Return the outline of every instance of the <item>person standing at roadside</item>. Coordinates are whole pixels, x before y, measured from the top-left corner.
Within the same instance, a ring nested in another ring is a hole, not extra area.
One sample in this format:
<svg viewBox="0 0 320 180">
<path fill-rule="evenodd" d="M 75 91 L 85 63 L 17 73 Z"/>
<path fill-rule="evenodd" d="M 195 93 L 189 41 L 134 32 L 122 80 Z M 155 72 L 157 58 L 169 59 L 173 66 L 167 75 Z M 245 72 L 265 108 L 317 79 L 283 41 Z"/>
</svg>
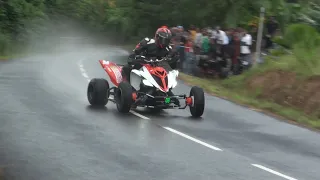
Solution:
<svg viewBox="0 0 320 180">
<path fill-rule="evenodd" d="M 191 41 L 194 42 L 196 37 L 197 32 L 195 26 L 193 25 L 192 24 L 189 31 L 191 36 L 189 37 L 191 37 Z"/>
<path fill-rule="evenodd" d="M 202 34 L 203 34 L 202 39 L 202 43 L 201 41 L 202 45 L 201 47 L 203 52 L 206 56 L 209 52 L 210 46 L 210 41 L 208 35 L 208 33 L 205 29 Z"/>
<path fill-rule="evenodd" d="M 269 20 L 267 21 L 266 26 L 267 31 L 266 38 L 266 47 L 264 48 L 268 49 L 271 48 L 273 44 L 272 39 L 273 38 L 275 34 L 277 29 L 278 29 L 279 25 L 274 16 L 271 16 Z"/>
<path fill-rule="evenodd" d="M 223 31 L 219 29 L 218 30 L 217 28 L 215 33 L 216 33 L 215 37 L 217 46 L 218 54 L 221 54 L 219 55 L 222 59 L 224 57 L 227 46 L 229 43 L 229 39 L 226 33 L 226 32 Z"/>
<path fill-rule="evenodd" d="M 244 67 L 250 67 L 252 65 L 251 58 L 251 52 L 250 47 L 252 44 L 252 37 L 246 30 L 242 30 L 242 36 L 240 44 L 240 57 L 242 57 Z"/>
<path fill-rule="evenodd" d="M 186 35 L 184 31 L 184 28 L 181 26 L 177 26 L 178 30 L 177 35 L 176 33 L 177 39 L 179 43 L 177 46 L 177 50 L 179 54 L 180 60 L 180 68 L 183 69 L 183 65 L 185 62 L 186 57 L 185 56 L 186 52 L 185 54 L 185 45 L 187 41 L 187 39 Z"/>
<path fill-rule="evenodd" d="M 195 47 L 194 49 L 196 54 L 200 54 L 201 48 L 202 44 L 201 46 L 202 40 L 202 34 L 200 30 L 200 28 L 196 28 L 196 33 L 197 31 L 194 42 L 194 47 Z"/>
</svg>

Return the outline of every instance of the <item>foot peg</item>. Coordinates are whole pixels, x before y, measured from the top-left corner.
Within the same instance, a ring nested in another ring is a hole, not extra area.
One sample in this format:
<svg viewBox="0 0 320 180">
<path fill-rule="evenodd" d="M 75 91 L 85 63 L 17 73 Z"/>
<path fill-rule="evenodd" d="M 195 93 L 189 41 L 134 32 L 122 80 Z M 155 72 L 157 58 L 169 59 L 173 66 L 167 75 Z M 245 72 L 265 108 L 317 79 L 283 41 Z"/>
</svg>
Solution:
<svg viewBox="0 0 320 180">
<path fill-rule="evenodd" d="M 146 101 L 148 97 L 147 95 L 142 95 L 144 96 L 140 96 L 137 100 L 135 104 L 137 105 L 144 104 Z"/>
</svg>

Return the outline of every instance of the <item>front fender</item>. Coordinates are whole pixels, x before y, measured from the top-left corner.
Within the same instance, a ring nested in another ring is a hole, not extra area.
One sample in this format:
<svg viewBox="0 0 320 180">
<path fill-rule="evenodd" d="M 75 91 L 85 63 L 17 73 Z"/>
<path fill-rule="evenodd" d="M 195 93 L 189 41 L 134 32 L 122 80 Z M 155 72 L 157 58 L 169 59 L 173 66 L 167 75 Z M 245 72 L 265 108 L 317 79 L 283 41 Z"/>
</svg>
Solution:
<svg viewBox="0 0 320 180">
<path fill-rule="evenodd" d="M 179 71 L 175 70 L 173 70 L 169 72 L 168 75 L 168 87 L 170 88 L 174 88 L 176 87 L 178 83 L 177 80 L 179 73 Z"/>
</svg>

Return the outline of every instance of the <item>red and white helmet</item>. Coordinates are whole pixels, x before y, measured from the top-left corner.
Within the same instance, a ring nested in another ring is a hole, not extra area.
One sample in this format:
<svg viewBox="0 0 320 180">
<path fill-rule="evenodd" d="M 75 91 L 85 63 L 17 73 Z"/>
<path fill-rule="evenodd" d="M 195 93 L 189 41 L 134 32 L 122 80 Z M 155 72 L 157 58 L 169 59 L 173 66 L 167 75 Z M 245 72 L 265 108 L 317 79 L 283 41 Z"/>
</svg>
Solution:
<svg viewBox="0 0 320 180">
<path fill-rule="evenodd" d="M 167 47 L 170 43 L 172 36 L 172 35 L 171 31 L 167 28 L 161 28 L 157 29 L 157 30 L 155 34 L 155 40 L 157 45 L 162 48 Z"/>
</svg>

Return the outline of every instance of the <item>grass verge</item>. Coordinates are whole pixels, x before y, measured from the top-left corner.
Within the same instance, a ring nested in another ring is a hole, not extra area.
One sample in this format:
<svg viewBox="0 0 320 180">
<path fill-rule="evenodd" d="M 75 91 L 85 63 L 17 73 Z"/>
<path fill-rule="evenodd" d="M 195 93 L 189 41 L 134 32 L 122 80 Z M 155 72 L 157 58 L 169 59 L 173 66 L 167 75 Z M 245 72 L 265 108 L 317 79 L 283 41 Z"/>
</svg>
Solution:
<svg viewBox="0 0 320 180">
<path fill-rule="evenodd" d="M 5 61 L 13 59 L 20 58 L 28 56 L 28 54 L 26 53 L 24 54 L 19 54 L 5 55 L 0 55 L 0 61 Z"/>
<path fill-rule="evenodd" d="M 268 59 L 268 63 L 253 69 L 241 75 L 237 76 L 224 80 L 220 80 L 201 78 L 188 75 L 180 73 L 179 78 L 189 85 L 196 85 L 203 88 L 206 92 L 213 95 L 253 109 L 253 110 L 261 112 L 277 118 L 283 120 L 287 121 L 291 123 L 301 125 L 308 128 L 320 130 L 320 122 L 319 118 L 314 115 L 307 114 L 303 112 L 303 110 L 292 107 L 281 105 L 269 100 L 257 97 L 261 94 L 261 90 L 250 91 L 245 87 L 245 83 L 249 78 L 254 76 L 265 72 L 271 69 L 278 69 L 285 70 L 292 69 L 292 61 L 292 57 L 285 56 L 280 60 L 284 60 L 280 62 L 277 60 L 275 61 Z M 298 72 L 302 78 L 306 76 L 303 70 Z"/>
<path fill-rule="evenodd" d="M 0 61 L 4 61 L 9 60 L 13 58 L 14 58 L 14 56 L 2 55 L 0 55 Z"/>
</svg>

